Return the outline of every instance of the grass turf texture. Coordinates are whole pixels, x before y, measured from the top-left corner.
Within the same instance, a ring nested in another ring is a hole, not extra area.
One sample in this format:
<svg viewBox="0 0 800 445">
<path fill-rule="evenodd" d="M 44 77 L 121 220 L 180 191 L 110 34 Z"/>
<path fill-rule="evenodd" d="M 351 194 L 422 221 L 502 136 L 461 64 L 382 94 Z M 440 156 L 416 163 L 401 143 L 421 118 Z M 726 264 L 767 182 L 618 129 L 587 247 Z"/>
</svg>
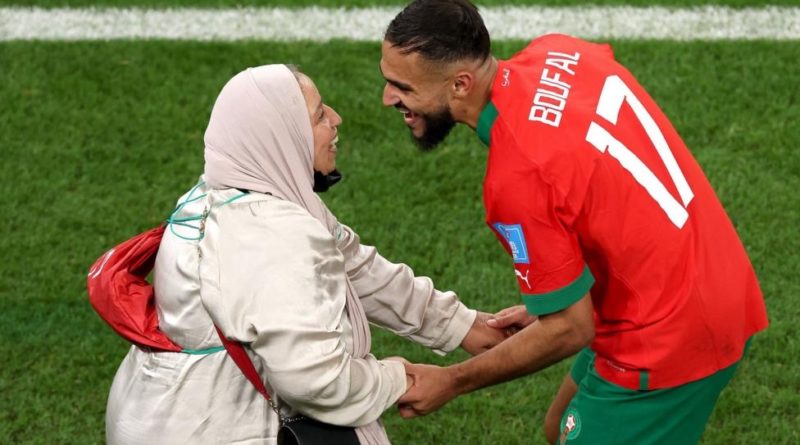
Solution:
<svg viewBox="0 0 800 445">
<path fill-rule="evenodd" d="M 471 131 L 461 127 L 439 151 L 423 155 L 413 149 L 399 114 L 380 106 L 379 44 L 375 43 L 283 44 L 264 43 L 214 44 L 168 42 L 0 43 L 0 138 L 3 142 L 0 187 L 5 206 L 0 227 L 0 250 L 5 255 L 0 277 L 0 443 L 103 443 L 105 402 L 113 375 L 128 347 L 90 309 L 84 287 L 87 268 L 106 248 L 162 221 L 202 171 L 202 135 L 216 94 L 230 77 L 244 67 L 273 62 L 296 62 L 316 80 L 325 100 L 343 115 L 339 162 L 346 179 L 324 197 L 335 213 L 390 259 L 411 264 L 419 274 L 433 276 L 441 289 L 455 289 L 470 306 L 491 311 L 519 302 L 510 261 L 483 222 L 481 184 L 486 151 Z M 750 354 L 720 402 L 705 435 L 703 444 L 798 443 L 800 415 L 797 326 L 800 309 L 792 300 L 800 291 L 798 279 L 800 158 L 796 148 L 800 142 L 798 43 L 710 43 L 620 42 L 614 45 L 618 59 L 628 66 L 666 111 L 704 168 L 739 231 L 759 275 L 773 323 L 768 331 L 756 337 Z M 392 410 L 383 417 L 394 443 L 543 444 L 540 421 L 570 361 L 538 374 L 460 398 L 426 419 L 403 421 Z M 443 359 L 405 340 L 375 330 L 374 352 L 379 356 L 402 355 L 414 361 L 448 364 L 467 357 L 459 352 Z M 505 58 L 524 45 L 519 42 L 495 44 L 496 54 Z"/>
<path fill-rule="evenodd" d="M 50 8 L 61 7 L 137 7 L 165 8 L 170 7 L 193 7 L 226 8 L 239 6 L 256 7 L 305 7 L 309 6 L 340 7 L 345 3 L 349 7 L 386 6 L 390 5 L 401 6 L 407 4 L 411 0 L 349 0 L 345 2 L 338 0 L 239 0 L 235 1 L 217 0 L 192 0 L 190 4 L 182 0 L 0 0 L 0 6 L 30 6 Z M 602 6 L 641 6 L 693 7 L 705 5 L 740 7 L 762 7 L 767 5 L 780 6 L 797 6 L 799 0 L 636 0 L 592 0 L 590 4 Z M 484 0 L 475 2 L 479 7 L 504 5 L 525 6 L 535 5 L 548 6 L 586 6 L 587 0 Z"/>
</svg>

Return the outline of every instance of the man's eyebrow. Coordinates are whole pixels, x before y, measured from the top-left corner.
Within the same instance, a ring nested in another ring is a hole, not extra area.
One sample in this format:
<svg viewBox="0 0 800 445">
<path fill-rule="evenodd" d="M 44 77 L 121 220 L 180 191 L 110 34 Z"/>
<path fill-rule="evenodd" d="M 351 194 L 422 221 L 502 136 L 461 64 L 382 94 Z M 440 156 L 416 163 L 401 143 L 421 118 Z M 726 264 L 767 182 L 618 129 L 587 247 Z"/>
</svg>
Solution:
<svg viewBox="0 0 800 445">
<path fill-rule="evenodd" d="M 379 71 L 380 69 L 382 75 L 386 81 L 387 82 L 391 84 L 397 88 L 403 91 L 409 92 L 413 92 L 414 90 L 410 85 L 393 79 L 388 78 L 383 72 L 383 71 L 379 63 Z"/>
<path fill-rule="evenodd" d="M 413 92 L 414 90 L 410 85 L 394 80 L 386 78 L 385 78 L 387 82 L 393 85 L 399 89 L 403 91 L 409 92 Z"/>
</svg>

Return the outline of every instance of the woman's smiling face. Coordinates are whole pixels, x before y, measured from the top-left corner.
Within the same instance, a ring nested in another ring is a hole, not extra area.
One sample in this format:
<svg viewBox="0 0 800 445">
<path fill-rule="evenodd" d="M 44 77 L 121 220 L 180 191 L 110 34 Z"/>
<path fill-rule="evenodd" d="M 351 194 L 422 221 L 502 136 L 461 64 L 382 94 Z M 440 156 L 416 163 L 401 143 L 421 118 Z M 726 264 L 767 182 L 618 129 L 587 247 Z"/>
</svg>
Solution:
<svg viewBox="0 0 800 445">
<path fill-rule="evenodd" d="M 338 135 L 338 126 L 342 123 L 342 119 L 335 110 L 323 103 L 320 93 L 311 79 L 307 76 L 301 73 L 298 76 L 300 85 L 304 95 L 309 114 L 312 129 L 314 144 L 314 154 L 313 169 L 327 175 L 336 168 L 336 162 Z"/>
</svg>

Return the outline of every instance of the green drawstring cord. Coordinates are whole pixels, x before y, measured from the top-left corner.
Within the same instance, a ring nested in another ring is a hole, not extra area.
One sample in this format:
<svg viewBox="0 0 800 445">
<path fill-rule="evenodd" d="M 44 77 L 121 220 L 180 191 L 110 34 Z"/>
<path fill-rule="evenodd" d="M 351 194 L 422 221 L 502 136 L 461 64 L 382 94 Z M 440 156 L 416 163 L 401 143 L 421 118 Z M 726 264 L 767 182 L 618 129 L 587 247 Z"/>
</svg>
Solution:
<svg viewBox="0 0 800 445">
<path fill-rule="evenodd" d="M 172 234 L 182 239 L 191 241 L 200 240 L 204 238 L 203 221 L 208 215 L 208 208 L 201 215 L 178 218 L 175 215 L 182 211 L 187 204 L 194 202 L 207 196 L 206 193 L 193 197 L 195 191 L 205 183 L 201 181 L 190 190 L 187 198 L 183 202 L 179 203 L 171 213 L 167 221 Z M 182 349 L 181 352 L 193 355 L 204 355 L 211 354 L 225 350 L 224 346 L 218 346 L 202 349 Z M 197 230 L 200 235 L 195 238 L 185 237 L 176 233 L 174 226 L 176 225 L 191 228 Z M 227 200 L 214 207 L 221 207 L 230 203 L 248 194 L 244 192 Z M 200 226 L 197 226 L 187 223 L 191 221 L 201 221 Z"/>
<path fill-rule="evenodd" d="M 213 347 L 202 349 L 182 349 L 181 352 L 193 355 L 204 355 L 211 354 L 225 350 L 224 346 L 216 346 L 218 347 Z"/>
<path fill-rule="evenodd" d="M 182 239 L 189 241 L 198 241 L 204 238 L 203 222 L 208 215 L 208 208 L 200 215 L 177 218 L 176 215 L 183 210 L 187 204 L 194 202 L 207 196 L 206 193 L 193 197 L 195 191 L 205 183 L 201 181 L 190 190 L 186 200 L 178 204 L 172 212 L 167 220 L 168 225 L 172 234 Z M 199 231 L 199 236 L 195 237 L 185 237 L 177 233 L 174 228 L 175 225 L 186 227 Z M 246 191 L 227 200 L 214 207 L 221 207 L 230 203 L 248 194 Z M 200 226 L 197 226 L 187 223 L 191 221 L 201 221 Z"/>
</svg>

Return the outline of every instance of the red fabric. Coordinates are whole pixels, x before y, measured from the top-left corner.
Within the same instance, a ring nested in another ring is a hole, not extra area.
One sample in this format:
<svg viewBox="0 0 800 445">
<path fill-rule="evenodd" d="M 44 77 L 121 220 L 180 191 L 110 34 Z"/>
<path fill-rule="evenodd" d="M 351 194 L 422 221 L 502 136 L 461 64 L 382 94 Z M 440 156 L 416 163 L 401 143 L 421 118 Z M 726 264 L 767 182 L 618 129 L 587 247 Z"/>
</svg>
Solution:
<svg viewBox="0 0 800 445">
<path fill-rule="evenodd" d="M 524 243 L 516 238 L 517 257 L 514 264 L 521 290 L 526 294 L 547 294 L 566 287 L 588 265 L 596 281 L 590 292 L 595 307 L 596 335 L 591 347 L 597 353 L 597 370 L 607 380 L 635 390 L 643 384 L 640 373 L 646 372 L 648 389 L 670 387 L 705 377 L 740 360 L 746 340 L 768 324 L 764 301 L 755 273 L 734 227 L 697 162 L 663 112 L 631 74 L 614 60 L 611 48 L 562 35 L 550 35 L 537 39 L 510 60 L 500 62 L 490 98 L 498 113 L 490 134 L 490 149 L 484 188 L 488 224 L 524 235 Z M 662 185 L 666 192 L 657 196 L 642 183 Z M 659 153 L 656 134 L 662 135 L 668 149 Z M 667 161 L 673 156 L 677 171 L 668 171 Z M 597 137 L 601 133 L 611 135 L 619 142 L 612 148 L 609 137 Z M 678 187 L 684 177 L 692 196 Z M 647 182 L 633 174 L 650 174 Z M 607 117 L 608 109 L 614 109 L 615 120 Z M 651 118 L 650 133 L 644 122 Z"/>
<path fill-rule="evenodd" d="M 221 330 L 215 325 L 218 334 L 226 350 L 245 376 L 253 385 L 258 392 L 269 401 L 270 397 L 260 377 L 251 360 L 241 343 L 227 339 Z"/>
<path fill-rule="evenodd" d="M 98 258 L 90 269 L 87 280 L 90 303 L 103 320 L 122 337 L 134 344 L 159 351 L 180 352 L 183 348 L 172 341 L 160 330 L 155 305 L 154 287 L 145 279 L 154 267 L 155 260 L 166 226 L 163 225 L 142 233 L 118 245 Z M 215 324 L 218 334 L 227 352 L 258 392 L 269 400 L 269 395 L 259 375 L 241 343 L 229 340 Z"/>
<path fill-rule="evenodd" d="M 165 226 L 161 226 L 142 233 L 116 246 L 97 259 L 90 269 L 87 280 L 87 285 L 90 303 L 103 320 L 122 337 L 137 345 L 165 351 L 179 351 L 183 349 L 171 340 L 159 329 L 153 287 L 146 279 L 153 267 Z"/>
</svg>

